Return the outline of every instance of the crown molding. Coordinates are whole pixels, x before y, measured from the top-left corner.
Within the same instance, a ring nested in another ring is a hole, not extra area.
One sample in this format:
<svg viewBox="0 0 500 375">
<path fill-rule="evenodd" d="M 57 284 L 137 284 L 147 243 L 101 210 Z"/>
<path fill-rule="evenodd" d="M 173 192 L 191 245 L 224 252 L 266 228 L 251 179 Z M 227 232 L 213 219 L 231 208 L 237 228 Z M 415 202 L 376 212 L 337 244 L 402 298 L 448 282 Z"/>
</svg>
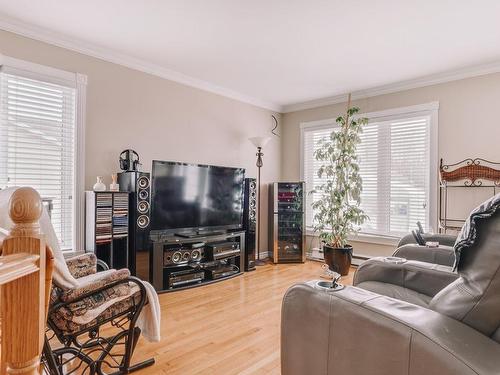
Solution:
<svg viewBox="0 0 500 375">
<path fill-rule="evenodd" d="M 172 81 L 219 95 L 242 102 L 273 111 L 281 113 L 282 107 L 278 104 L 245 95 L 223 87 L 195 78 L 173 70 L 105 48 L 85 42 L 76 38 L 67 37 L 53 31 L 23 22 L 19 20 L 0 14 L 0 29 L 76 52 L 103 60 L 166 79 Z"/>
<path fill-rule="evenodd" d="M 351 93 L 351 99 L 356 100 L 418 88 L 469 78 L 500 72 L 500 61 L 496 61 L 489 63 L 467 67 L 417 78 L 374 87 L 368 89 L 355 91 Z M 319 99 L 282 106 L 283 113 L 287 113 L 347 102 L 348 93 Z"/>
<path fill-rule="evenodd" d="M 123 66 L 172 81 L 219 95 L 245 103 L 280 113 L 286 113 L 336 104 L 347 102 L 347 93 L 308 101 L 285 105 L 281 105 L 245 95 L 158 65 L 82 41 L 76 38 L 71 38 L 49 30 L 0 14 L 0 29 L 96 58 Z M 439 73 L 356 91 L 352 92 L 352 100 L 356 100 L 418 88 L 489 74 L 500 72 L 500 61 L 488 63 Z"/>
</svg>

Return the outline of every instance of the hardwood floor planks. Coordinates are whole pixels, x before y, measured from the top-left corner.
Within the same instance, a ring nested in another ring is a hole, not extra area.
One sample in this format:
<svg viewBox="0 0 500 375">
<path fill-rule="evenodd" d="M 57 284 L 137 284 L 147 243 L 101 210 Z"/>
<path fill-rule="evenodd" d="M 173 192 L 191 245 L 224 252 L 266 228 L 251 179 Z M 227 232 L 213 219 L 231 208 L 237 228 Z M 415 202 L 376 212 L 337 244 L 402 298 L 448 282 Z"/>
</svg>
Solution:
<svg viewBox="0 0 500 375">
<path fill-rule="evenodd" d="M 202 374 L 226 375 L 239 374 L 245 375 L 256 374 L 280 374 L 280 317 L 282 297 L 287 289 L 295 283 L 320 278 L 322 263 L 309 261 L 304 264 L 273 265 L 269 264 L 236 278 L 197 288 L 159 295 L 162 309 L 162 340 L 158 343 L 149 343 L 141 337 L 133 361 L 134 362 L 154 356 L 157 362 L 154 366 L 137 372 L 138 375 L 157 374 L 181 375 Z M 352 272 L 342 282 L 349 285 L 352 281 Z"/>
</svg>

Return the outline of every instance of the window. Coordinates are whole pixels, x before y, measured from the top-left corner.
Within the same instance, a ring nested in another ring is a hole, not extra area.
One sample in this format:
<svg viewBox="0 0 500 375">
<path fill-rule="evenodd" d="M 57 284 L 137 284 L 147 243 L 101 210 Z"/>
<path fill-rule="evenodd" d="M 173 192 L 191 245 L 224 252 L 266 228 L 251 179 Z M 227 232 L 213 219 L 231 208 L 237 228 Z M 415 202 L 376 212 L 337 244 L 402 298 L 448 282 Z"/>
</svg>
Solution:
<svg viewBox="0 0 500 375">
<path fill-rule="evenodd" d="M 418 220 L 427 229 L 434 227 L 435 213 L 430 209 L 435 207 L 435 192 L 432 186 L 437 186 L 436 162 L 437 158 L 436 152 L 437 102 L 429 105 L 419 106 L 361 115 L 369 118 L 369 122 L 364 128 L 358 148 L 358 158 L 363 185 L 363 191 L 361 195 L 361 206 L 370 218 L 361 228 L 361 233 L 381 236 L 398 237 L 415 228 Z M 302 178 L 306 181 L 308 193 L 324 182 L 316 175 L 321 163 L 315 160 L 313 154 L 320 139 L 329 136 L 330 132 L 336 129 L 335 120 L 326 120 L 321 122 L 301 124 Z M 312 202 L 320 198 L 318 193 L 308 195 L 306 215 L 306 226 L 312 230 L 314 213 L 311 206 Z"/>
<path fill-rule="evenodd" d="M 10 59 L 11 65 L 3 62 L 0 71 L 0 188 L 12 186 L 31 186 L 39 192 L 43 200 L 51 205 L 51 220 L 62 250 L 74 249 L 75 243 L 75 223 L 80 222 L 75 219 L 76 212 L 75 197 L 80 197 L 76 194 L 75 177 L 77 137 L 77 86 L 76 75 L 64 72 L 55 74 L 53 69 L 43 67 Z"/>
</svg>

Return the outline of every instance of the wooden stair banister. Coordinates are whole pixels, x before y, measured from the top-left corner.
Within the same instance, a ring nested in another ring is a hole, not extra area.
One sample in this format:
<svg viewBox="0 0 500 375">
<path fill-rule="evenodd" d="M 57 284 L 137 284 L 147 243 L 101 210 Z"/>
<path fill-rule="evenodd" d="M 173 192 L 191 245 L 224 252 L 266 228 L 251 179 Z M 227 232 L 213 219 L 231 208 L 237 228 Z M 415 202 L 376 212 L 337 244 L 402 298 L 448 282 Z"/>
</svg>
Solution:
<svg viewBox="0 0 500 375">
<path fill-rule="evenodd" d="M 12 194 L 9 204 L 9 214 L 14 225 L 8 237 L 3 241 L 2 252 L 0 259 L 0 283 L 1 287 L 0 300 L 2 325 L 1 330 L 1 342 L 0 375 L 27 374 L 33 375 L 41 373 L 40 366 L 40 357 L 43 345 L 49 296 L 51 285 L 53 262 L 53 257 L 51 252 L 46 246 L 44 237 L 40 232 L 39 220 L 42 213 L 42 202 L 38 193 L 33 188 L 23 187 L 18 189 Z"/>
</svg>

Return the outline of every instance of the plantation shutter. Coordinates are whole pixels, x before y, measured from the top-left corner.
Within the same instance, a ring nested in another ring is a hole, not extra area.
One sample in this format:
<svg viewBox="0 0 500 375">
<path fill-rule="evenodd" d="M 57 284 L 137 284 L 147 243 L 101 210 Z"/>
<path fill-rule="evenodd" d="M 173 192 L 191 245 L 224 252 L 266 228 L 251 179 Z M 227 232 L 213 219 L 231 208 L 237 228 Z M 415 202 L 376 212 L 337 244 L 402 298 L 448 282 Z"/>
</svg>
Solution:
<svg viewBox="0 0 500 375">
<path fill-rule="evenodd" d="M 12 186 L 30 186 L 38 190 L 42 198 L 52 203 L 51 220 L 62 248 L 67 249 L 71 248 L 73 243 L 73 212 L 74 172 L 75 102 L 76 90 L 73 84 L 63 84 L 40 75 L 39 78 L 30 73 L 19 70 L 2 67 L 0 71 L 0 188 Z"/>
<path fill-rule="evenodd" d="M 430 144 L 430 117 L 404 115 L 387 120 L 373 119 L 364 127 L 357 153 L 363 185 L 363 191 L 361 195 L 361 207 L 369 217 L 361 229 L 362 233 L 386 236 L 400 236 L 415 228 L 416 221 L 420 221 L 425 228 L 429 228 Z M 335 127 L 333 123 L 329 126 L 320 128 L 308 127 L 302 128 L 303 150 L 303 175 L 309 191 L 324 182 L 316 176 L 321 163 L 315 160 L 313 154 L 321 137 L 327 137 Z M 306 226 L 311 229 L 313 225 L 313 211 L 310 203 L 319 198 L 317 194 L 308 196 L 308 205 L 306 215 Z"/>
<path fill-rule="evenodd" d="M 312 203 L 320 198 L 321 194 L 312 192 L 317 187 L 326 182 L 326 177 L 319 178 L 317 174 L 322 162 L 315 160 L 314 156 L 314 152 L 317 148 L 318 143 L 321 139 L 329 137 L 333 129 L 333 125 L 328 127 L 324 127 L 317 129 L 312 129 L 304 131 L 303 136 L 303 164 L 304 180 L 306 183 L 306 227 L 312 228 L 313 224 L 313 217 L 314 215 L 312 207 Z"/>
<path fill-rule="evenodd" d="M 430 118 L 426 116 L 401 118 L 387 121 L 370 121 L 361 137 L 362 141 L 358 150 L 361 175 L 363 179 L 363 188 L 361 206 L 371 219 L 363 225 L 362 232 L 388 236 L 399 236 L 407 233 L 416 227 L 416 222 L 420 221 L 425 228 L 429 228 L 428 209 L 429 205 L 430 147 Z"/>
</svg>

